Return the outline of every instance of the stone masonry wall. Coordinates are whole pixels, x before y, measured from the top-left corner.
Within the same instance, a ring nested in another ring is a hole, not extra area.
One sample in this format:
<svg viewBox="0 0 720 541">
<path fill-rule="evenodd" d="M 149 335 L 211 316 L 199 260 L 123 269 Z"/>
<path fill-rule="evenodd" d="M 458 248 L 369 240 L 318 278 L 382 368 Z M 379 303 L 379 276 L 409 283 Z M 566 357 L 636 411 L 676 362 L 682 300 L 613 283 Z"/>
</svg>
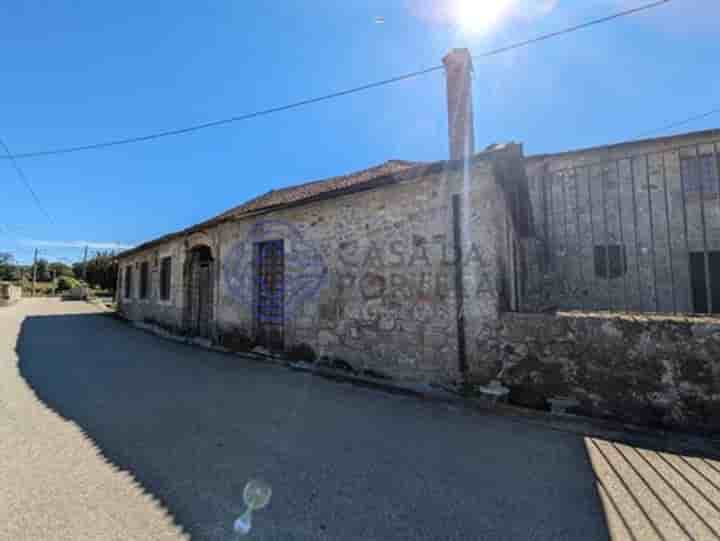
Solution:
<svg viewBox="0 0 720 541">
<path fill-rule="evenodd" d="M 580 405 L 573 411 L 586 415 L 616 419 L 639 424 L 682 428 L 695 431 L 716 432 L 720 429 L 720 320 L 693 318 L 627 317 L 571 313 L 552 315 L 507 313 L 503 315 L 496 328 L 486 328 L 483 343 L 488 358 L 494 358 L 501 382 L 512 389 L 511 399 L 529 400 L 541 406 L 547 398 L 565 396 L 575 398 Z"/>
<path fill-rule="evenodd" d="M 720 250 L 720 153 L 720 130 L 533 158 L 528 158 L 527 167 L 532 217 L 536 238 L 528 243 L 530 279 L 527 285 L 526 309 L 533 310 L 551 306 L 569 309 L 617 309 L 647 312 L 691 312 L 699 310 L 693 303 L 691 287 L 689 253 Z M 687 192 L 687 180 L 681 176 L 681 160 L 699 154 L 708 156 L 706 173 L 714 190 L 703 194 Z M 596 275 L 595 246 L 609 245 L 625 246 L 627 269 L 622 274 L 608 278 Z"/>
<path fill-rule="evenodd" d="M 360 368 L 377 370 L 398 377 L 425 380 L 457 379 L 459 374 L 455 251 L 452 197 L 459 193 L 463 257 L 462 274 L 468 369 L 475 373 L 489 372 L 484 358 L 479 353 L 471 330 L 496 320 L 512 282 L 501 273 L 512 266 L 506 260 L 515 235 L 506 211 L 503 192 L 496 181 L 492 162 L 476 162 L 466 181 L 458 168 L 394 184 L 221 224 L 185 239 L 177 239 L 121 260 L 121 281 L 128 265 L 133 265 L 133 293 L 126 299 L 122 282 L 118 290 L 121 309 L 130 320 L 155 322 L 181 331 L 184 299 L 183 265 L 188 249 L 195 244 L 209 245 L 216 263 L 213 335 L 218 342 L 229 345 L 251 346 L 255 335 L 257 290 L 256 243 L 269 240 L 283 240 L 285 254 L 284 317 L 284 343 L 286 350 L 302 344 L 310 347 L 320 356 L 340 359 Z M 154 264 L 168 254 L 173 257 L 171 300 L 159 300 L 159 267 Z M 145 300 L 138 299 L 140 262 L 151 261 L 150 296 Z"/>
<path fill-rule="evenodd" d="M 322 356 L 341 359 L 359 368 L 374 369 L 394 376 L 415 379 L 457 378 L 458 370 L 457 302 L 454 279 L 454 252 L 451 195 L 462 194 L 467 204 L 462 208 L 465 263 L 463 267 L 466 324 L 469 329 L 489 318 L 496 319 L 499 310 L 498 277 L 502 206 L 491 203 L 501 197 L 489 163 L 475 165 L 471 180 L 465 187 L 460 173 L 429 175 L 423 178 L 263 215 L 259 218 L 224 225 L 220 233 L 223 258 L 217 321 L 221 333 L 253 334 L 253 271 L 250 255 L 253 242 L 262 239 L 282 238 L 285 243 L 286 258 L 285 347 L 306 343 Z M 467 351 L 468 365 L 479 362 L 473 346 Z"/>
</svg>

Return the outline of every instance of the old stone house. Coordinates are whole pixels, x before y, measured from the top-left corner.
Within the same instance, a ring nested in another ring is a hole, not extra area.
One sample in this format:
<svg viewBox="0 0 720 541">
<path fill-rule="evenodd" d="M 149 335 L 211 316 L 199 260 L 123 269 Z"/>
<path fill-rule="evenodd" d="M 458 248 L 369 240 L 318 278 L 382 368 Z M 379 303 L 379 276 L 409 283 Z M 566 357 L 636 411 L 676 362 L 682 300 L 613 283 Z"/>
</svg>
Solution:
<svg viewBox="0 0 720 541">
<path fill-rule="evenodd" d="M 497 318 L 500 311 L 519 308 L 517 270 L 520 262 L 518 236 L 527 234 L 528 224 L 519 210 L 527 195 L 522 147 L 514 144 L 496 145 L 483 153 L 472 154 L 470 58 L 466 50 L 456 50 L 446 56 L 451 160 L 432 163 L 392 161 L 356 173 L 272 191 L 205 222 L 143 244 L 120 255 L 119 304 L 124 315 L 134 321 L 150 321 L 179 332 L 234 347 L 257 344 L 274 349 L 310 348 L 318 354 L 396 375 L 447 378 L 480 366 L 471 330 Z"/>
<path fill-rule="evenodd" d="M 465 330 L 479 327 L 485 319 L 496 320 L 500 310 L 519 307 L 514 274 L 517 259 L 513 251 L 518 228 L 506 202 L 522 172 L 521 148 L 513 145 L 474 156 L 468 168 L 472 182 L 464 183 L 463 162 L 420 164 L 392 161 L 362 172 L 271 192 L 204 223 L 145 244 L 121 255 L 119 300 L 122 311 L 129 319 L 159 323 L 177 332 L 205 338 L 230 346 L 251 342 L 276 350 L 306 344 L 319 354 L 400 375 L 453 375 L 474 359 L 472 341 L 462 335 Z M 455 251 L 461 245 L 462 257 Z"/>
<path fill-rule="evenodd" d="M 525 158 L 521 144 L 499 144 L 475 154 L 471 99 L 471 60 L 467 50 L 454 50 L 445 57 L 450 159 L 429 164 L 393 160 L 355 173 L 271 191 L 204 222 L 145 243 L 119 255 L 118 300 L 121 313 L 130 320 L 239 351 L 256 346 L 322 356 L 405 379 L 501 383 L 517 404 L 531 396 L 534 407 L 545 407 L 553 397 L 578 403 L 575 412 L 708 431 L 720 430 L 720 323 L 672 314 L 720 312 L 720 130 L 715 130 Z"/>
</svg>

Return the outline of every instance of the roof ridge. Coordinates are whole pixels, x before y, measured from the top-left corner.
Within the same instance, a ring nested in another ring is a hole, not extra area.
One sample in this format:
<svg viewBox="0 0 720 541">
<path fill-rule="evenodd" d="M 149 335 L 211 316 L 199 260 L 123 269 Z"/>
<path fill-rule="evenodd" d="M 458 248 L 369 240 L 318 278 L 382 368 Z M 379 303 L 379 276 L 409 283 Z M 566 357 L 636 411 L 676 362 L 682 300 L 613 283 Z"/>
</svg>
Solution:
<svg viewBox="0 0 720 541">
<path fill-rule="evenodd" d="M 148 241 L 122 253 L 125 256 L 148 248 L 153 245 L 202 228 L 256 213 L 263 213 L 271 210 L 318 200 L 324 196 L 331 197 L 347 192 L 373 188 L 391 184 L 396 180 L 415 178 L 446 167 L 453 169 L 459 167 L 459 162 L 443 160 L 432 161 L 387 160 L 380 163 L 355 172 L 303 183 L 269 191 L 204 221 L 167 235 Z M 513 143 L 508 143 L 502 147 L 483 151 L 473 155 L 473 160 L 483 159 L 495 154 L 500 154 Z"/>
<path fill-rule="evenodd" d="M 285 194 L 291 193 L 295 190 L 300 190 L 325 183 L 349 181 L 354 177 L 360 177 L 363 175 L 370 174 L 370 178 L 383 175 L 373 175 L 373 173 L 383 171 L 384 168 L 398 168 L 398 170 L 404 169 L 424 164 L 424 162 L 411 161 L 405 160 L 387 160 L 378 164 L 351 173 L 343 174 L 305 182 L 270 190 L 246 201 L 215 216 L 215 218 L 230 216 L 248 210 L 249 212 L 251 206 L 260 202 L 264 198 L 269 198 L 269 196 L 281 196 Z M 267 205 L 263 205 L 257 208 L 262 208 L 276 204 L 269 201 Z M 298 201 L 304 199 L 307 197 L 298 197 Z M 328 192 L 334 190 L 329 188 Z M 388 171 L 389 174 L 394 171 Z"/>
<path fill-rule="evenodd" d="M 659 143 L 676 139 L 708 136 L 717 134 L 720 135 L 720 127 L 687 132 L 651 137 L 643 137 L 622 141 L 588 146 L 553 152 L 548 152 L 536 154 L 532 154 L 525 156 L 526 160 L 540 160 L 545 158 L 566 155 L 575 154 L 593 151 L 601 151 L 607 149 L 614 149 L 629 146 L 640 146 L 652 143 Z"/>
</svg>

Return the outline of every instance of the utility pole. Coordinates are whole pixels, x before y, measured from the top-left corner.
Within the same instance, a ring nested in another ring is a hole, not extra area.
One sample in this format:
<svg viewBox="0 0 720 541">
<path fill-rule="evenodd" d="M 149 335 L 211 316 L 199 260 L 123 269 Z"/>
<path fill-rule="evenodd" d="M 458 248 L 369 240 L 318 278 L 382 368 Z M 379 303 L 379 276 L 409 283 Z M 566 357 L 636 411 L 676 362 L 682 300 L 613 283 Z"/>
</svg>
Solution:
<svg viewBox="0 0 720 541">
<path fill-rule="evenodd" d="M 88 246 L 86 245 L 84 250 L 83 267 L 83 281 L 87 282 L 87 266 L 88 250 Z"/>
<path fill-rule="evenodd" d="M 34 252 L 33 268 L 32 273 L 32 291 L 31 296 L 34 297 L 35 295 L 36 287 L 37 271 L 37 267 L 38 249 L 36 248 Z"/>
<path fill-rule="evenodd" d="M 56 278 L 56 274 L 54 270 L 51 270 L 51 281 L 52 279 L 51 286 L 52 296 L 54 297 L 56 293 L 56 281 L 55 283 Z"/>
</svg>

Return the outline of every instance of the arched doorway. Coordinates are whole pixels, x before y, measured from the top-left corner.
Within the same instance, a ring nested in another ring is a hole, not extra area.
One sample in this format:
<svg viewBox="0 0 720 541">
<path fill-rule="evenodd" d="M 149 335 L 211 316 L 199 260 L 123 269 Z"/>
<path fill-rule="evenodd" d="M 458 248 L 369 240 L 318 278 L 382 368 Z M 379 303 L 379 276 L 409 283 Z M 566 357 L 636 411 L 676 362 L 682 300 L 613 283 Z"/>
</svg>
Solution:
<svg viewBox="0 0 720 541">
<path fill-rule="evenodd" d="M 190 335 L 206 338 L 211 338 L 211 332 L 213 316 L 214 276 L 214 262 L 210 247 L 206 245 L 200 245 L 194 247 L 187 252 L 184 273 L 185 288 L 184 327 Z"/>
</svg>

